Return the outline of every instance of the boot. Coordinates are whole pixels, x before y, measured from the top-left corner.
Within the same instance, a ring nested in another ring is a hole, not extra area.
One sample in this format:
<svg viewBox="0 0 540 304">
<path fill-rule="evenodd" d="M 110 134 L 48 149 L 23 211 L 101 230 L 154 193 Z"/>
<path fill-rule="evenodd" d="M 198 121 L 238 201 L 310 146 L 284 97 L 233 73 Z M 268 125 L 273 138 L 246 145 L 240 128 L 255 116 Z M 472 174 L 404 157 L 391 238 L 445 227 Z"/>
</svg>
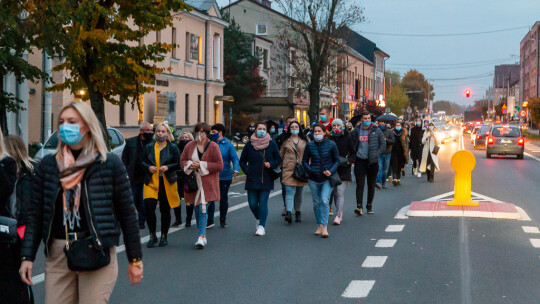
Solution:
<svg viewBox="0 0 540 304">
<path fill-rule="evenodd" d="M 295 222 L 300 223 L 298 222 L 302 222 L 301 217 L 301 213 L 300 211 L 296 211 L 295 216 Z"/>
<path fill-rule="evenodd" d="M 153 233 L 150 235 L 150 239 L 147 244 L 147 248 L 151 248 L 155 247 L 158 242 L 158 239 L 155 233 Z"/>
<path fill-rule="evenodd" d="M 292 222 L 292 215 L 290 211 L 287 211 L 285 218 L 285 221 L 289 223 L 290 225 Z"/>
</svg>

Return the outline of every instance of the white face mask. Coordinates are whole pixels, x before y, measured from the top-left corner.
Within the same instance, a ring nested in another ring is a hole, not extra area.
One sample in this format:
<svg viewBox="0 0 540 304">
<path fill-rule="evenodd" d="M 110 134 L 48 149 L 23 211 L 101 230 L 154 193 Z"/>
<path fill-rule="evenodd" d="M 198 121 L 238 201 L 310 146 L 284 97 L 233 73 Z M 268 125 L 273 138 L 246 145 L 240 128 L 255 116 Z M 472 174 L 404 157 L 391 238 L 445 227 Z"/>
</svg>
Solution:
<svg viewBox="0 0 540 304">
<path fill-rule="evenodd" d="M 433 130 L 434 128 L 434 126 L 429 126 L 429 128 L 428 126 L 429 130 Z"/>
<path fill-rule="evenodd" d="M 314 135 L 314 139 L 317 141 L 322 141 L 324 139 L 324 135 L 320 134 L 316 135 Z"/>
</svg>

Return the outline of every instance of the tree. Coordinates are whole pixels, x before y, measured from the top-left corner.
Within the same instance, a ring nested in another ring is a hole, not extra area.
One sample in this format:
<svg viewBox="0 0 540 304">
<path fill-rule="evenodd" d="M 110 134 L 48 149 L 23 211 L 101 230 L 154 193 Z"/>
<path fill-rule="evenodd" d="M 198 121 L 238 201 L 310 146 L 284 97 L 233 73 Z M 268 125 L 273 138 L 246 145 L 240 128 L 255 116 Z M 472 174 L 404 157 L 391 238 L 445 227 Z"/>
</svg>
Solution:
<svg viewBox="0 0 540 304">
<path fill-rule="evenodd" d="M 475 111 L 479 111 L 483 117 L 487 117 L 488 105 L 488 100 L 484 99 L 479 99 L 481 100 L 475 100 L 473 105 L 472 108 Z M 502 112 L 502 107 L 501 110 Z"/>
<path fill-rule="evenodd" d="M 276 0 L 275 2 L 289 19 L 281 27 L 280 41 L 285 51 L 284 57 L 293 68 L 294 72 L 286 77 L 292 76 L 298 84 L 299 88 L 308 92 L 310 101 L 309 116 L 311 121 L 318 121 L 320 92 L 323 88 L 331 89 L 338 86 L 337 82 L 337 57 L 343 46 L 340 41 L 347 32 L 348 27 L 364 20 L 362 8 L 346 0 L 307 0 L 303 1 L 293 0 Z M 295 55 L 291 56 L 289 51 L 294 51 Z"/>
<path fill-rule="evenodd" d="M 163 54 L 171 50 L 172 45 L 158 42 L 151 44 L 140 43 L 144 37 L 152 32 L 159 31 L 172 25 L 173 18 L 179 18 L 179 13 L 171 16 L 171 11 L 178 12 L 191 9 L 181 0 L 163 0 L 159 1 L 143 0 L 122 1 L 118 0 L 28 0 L 27 8 L 31 22 L 37 29 L 35 40 L 37 47 L 62 58 L 63 62 L 54 68 L 55 71 L 66 71 L 70 75 L 61 83 L 54 84 L 51 89 L 56 91 L 68 89 L 73 93 L 85 88 L 88 93 L 83 95 L 84 100 L 90 100 L 91 105 L 102 125 L 106 126 L 104 107 L 105 100 L 115 105 L 123 101 L 131 102 L 132 107 L 139 106 L 138 100 L 140 95 L 154 90 L 148 84 L 153 84 L 155 75 L 164 71 L 155 64 L 163 60 Z"/>
<path fill-rule="evenodd" d="M 409 98 L 405 92 L 404 88 L 398 85 L 394 86 L 388 87 L 386 91 L 386 95 L 387 107 L 389 107 L 392 113 L 393 113 L 399 116 L 406 114 L 400 110 L 405 109 L 410 106 Z"/>
<path fill-rule="evenodd" d="M 433 103 L 433 111 L 436 112 L 441 111 L 445 111 L 447 115 L 457 115 L 463 112 L 463 107 L 453 102 L 442 100 Z"/>
<path fill-rule="evenodd" d="M 386 82 L 385 80 L 386 87 L 392 87 L 390 86 L 400 85 L 401 81 L 401 77 L 400 73 L 396 71 L 386 70 L 385 72 L 385 76 Z"/>
<path fill-rule="evenodd" d="M 25 58 L 27 54 L 32 52 L 31 39 L 35 28 L 29 22 L 23 1 L 1 1 L 0 4 L 0 31 L 0 127 L 6 136 L 8 132 L 7 125 L 7 113 L 20 110 L 24 110 L 20 104 L 24 102 L 16 96 L 6 91 L 3 80 L 4 76 L 11 74 L 15 76 L 19 84 L 25 80 L 34 81 L 38 79 L 47 79 L 47 75 L 41 72 L 39 68 L 29 64 Z"/>
<path fill-rule="evenodd" d="M 258 69 L 261 62 L 257 56 L 251 52 L 253 40 L 253 36 L 242 32 L 240 27 L 233 18 L 230 22 L 230 25 L 224 29 L 224 75 L 225 81 L 224 94 L 234 96 L 234 102 L 223 110 L 228 110 L 231 106 L 235 114 L 234 125 L 233 127 L 237 129 L 245 125 L 250 118 L 249 114 L 260 112 L 260 109 L 254 106 L 254 99 L 260 97 L 266 85 L 265 79 L 258 75 Z M 229 22 L 229 16 L 227 12 L 222 12 L 222 17 Z"/>
<path fill-rule="evenodd" d="M 536 97 L 532 98 L 531 97 L 528 101 L 528 105 L 530 113 L 534 123 L 539 127 L 540 125 L 540 98 Z"/>
<path fill-rule="evenodd" d="M 410 101 L 412 107 L 416 107 L 419 109 L 425 108 L 427 103 L 423 100 L 428 99 L 433 100 L 435 94 L 433 91 L 433 87 L 425 78 L 423 74 L 414 69 L 408 71 L 402 79 L 401 82 L 402 87 L 407 91 L 411 92 L 414 91 L 421 91 L 419 92 L 409 93 Z"/>
</svg>

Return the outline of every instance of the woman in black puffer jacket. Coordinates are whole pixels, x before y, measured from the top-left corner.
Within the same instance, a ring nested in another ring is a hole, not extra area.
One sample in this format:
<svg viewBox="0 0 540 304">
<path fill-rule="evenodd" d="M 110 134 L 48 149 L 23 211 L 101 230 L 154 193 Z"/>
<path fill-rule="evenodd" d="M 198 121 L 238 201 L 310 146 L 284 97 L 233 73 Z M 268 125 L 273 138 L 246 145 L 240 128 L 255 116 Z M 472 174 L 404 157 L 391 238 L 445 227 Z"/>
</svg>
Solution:
<svg viewBox="0 0 540 304">
<path fill-rule="evenodd" d="M 139 283 L 142 278 L 142 256 L 137 216 L 126 169 L 118 156 L 107 152 L 102 130 L 96 116 L 88 104 L 80 102 L 72 102 L 61 110 L 59 116 L 59 143 L 55 153 L 44 157 L 35 170 L 34 191 L 28 215 L 28 222 L 22 246 L 21 255 L 23 261 L 19 272 L 24 282 L 31 285 L 33 263 L 41 239 L 45 245 L 45 303 L 107 302 L 113 290 L 118 274 L 118 266 L 116 252 L 121 228 L 129 262 L 128 271 L 129 277 L 133 284 Z M 97 263 L 91 263 L 97 259 L 73 259 L 70 267 L 64 250 L 67 243 L 70 250 L 78 249 L 76 256 L 85 256 L 93 254 L 97 256 L 110 256 L 110 260 L 105 259 Z M 89 263 L 88 267 L 96 270 L 80 272 L 82 262 Z M 85 246 L 76 246 L 77 242 Z"/>
<path fill-rule="evenodd" d="M 317 222 L 317 229 L 314 235 L 322 235 L 323 239 L 329 236 L 327 228 L 329 213 L 329 204 L 332 188 L 328 179 L 332 174 L 336 173 L 339 163 L 339 152 L 336 144 L 332 141 L 327 139 L 327 132 L 324 124 L 316 123 L 313 128 L 314 141 L 309 143 L 306 147 L 302 161 L 304 167 L 308 174 L 309 179 L 308 182 L 311 192 L 313 198 L 314 210 Z"/>
</svg>

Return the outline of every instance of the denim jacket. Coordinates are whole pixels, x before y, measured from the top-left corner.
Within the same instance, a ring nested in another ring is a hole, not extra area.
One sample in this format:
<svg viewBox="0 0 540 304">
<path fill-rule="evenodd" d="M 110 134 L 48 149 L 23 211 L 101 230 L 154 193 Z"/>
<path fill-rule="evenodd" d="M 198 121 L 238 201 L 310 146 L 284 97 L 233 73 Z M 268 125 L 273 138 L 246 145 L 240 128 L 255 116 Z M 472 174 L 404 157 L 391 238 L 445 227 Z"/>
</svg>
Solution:
<svg viewBox="0 0 540 304">
<path fill-rule="evenodd" d="M 236 151 L 233 144 L 230 140 L 225 137 L 217 142 L 219 146 L 223 161 L 223 170 L 219 174 L 220 180 L 233 180 L 233 172 L 239 172 L 239 159 Z M 231 170 L 231 161 L 233 163 L 233 167 Z"/>
</svg>

